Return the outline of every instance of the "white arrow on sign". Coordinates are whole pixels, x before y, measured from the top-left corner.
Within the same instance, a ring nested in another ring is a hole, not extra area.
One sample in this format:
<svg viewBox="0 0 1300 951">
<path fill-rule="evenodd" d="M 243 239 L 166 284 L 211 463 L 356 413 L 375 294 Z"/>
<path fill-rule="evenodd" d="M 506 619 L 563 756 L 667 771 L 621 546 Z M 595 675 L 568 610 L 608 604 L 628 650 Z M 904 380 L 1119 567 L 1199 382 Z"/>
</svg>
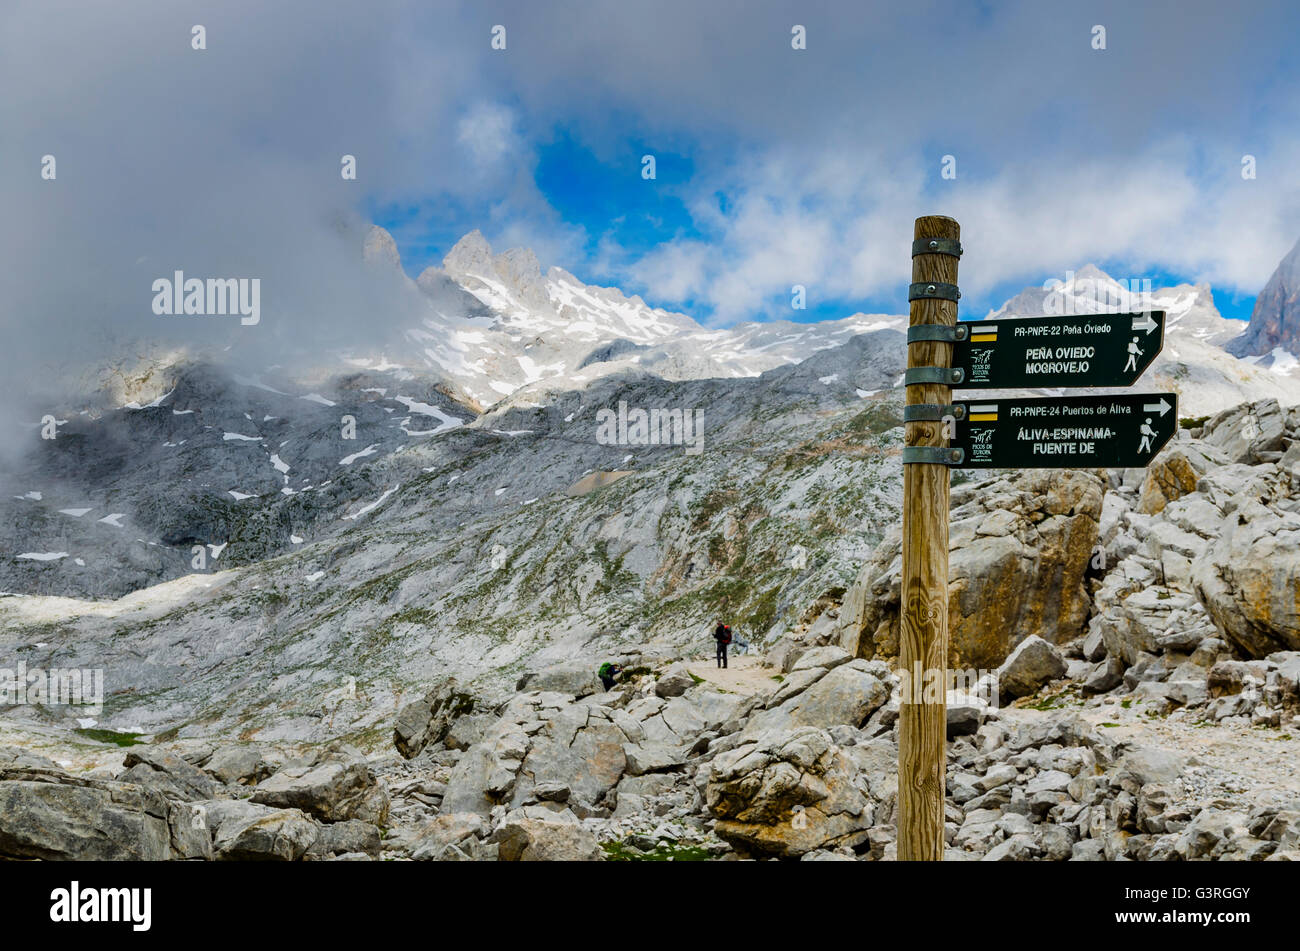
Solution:
<svg viewBox="0 0 1300 951">
<path fill-rule="evenodd" d="M 1144 313 L 1134 317 L 1132 321 L 1132 330 L 1144 330 L 1148 335 L 1154 330 L 1158 328 L 1159 324 L 1153 319 L 1149 313 Z"/>
<path fill-rule="evenodd" d="M 1157 412 L 1162 416 L 1173 407 L 1161 397 L 1159 404 L 1144 404 L 1143 409 L 1144 412 Z"/>
</svg>

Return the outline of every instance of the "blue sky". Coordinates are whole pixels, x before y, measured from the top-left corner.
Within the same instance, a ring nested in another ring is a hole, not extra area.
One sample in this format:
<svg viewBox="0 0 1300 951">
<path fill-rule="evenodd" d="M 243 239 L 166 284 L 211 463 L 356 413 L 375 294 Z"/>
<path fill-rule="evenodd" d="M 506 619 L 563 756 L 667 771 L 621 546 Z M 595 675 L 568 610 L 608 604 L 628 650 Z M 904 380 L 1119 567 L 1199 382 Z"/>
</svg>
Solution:
<svg viewBox="0 0 1300 951">
<path fill-rule="evenodd" d="M 680 196 L 681 186 L 689 183 L 695 169 L 691 155 L 666 152 L 646 144 L 623 143 L 612 159 L 601 160 L 563 128 L 557 128 L 551 139 L 536 148 L 534 177 L 539 193 L 567 225 L 579 228 L 585 239 L 575 249 L 583 260 L 597 258 L 602 237 L 613 241 L 629 255 L 645 253 L 670 240 L 686 237 L 705 240 Z M 405 237 L 400 243 L 405 269 L 414 276 L 427 266 L 439 264 L 443 255 L 467 231 L 478 226 L 469 209 L 444 209 L 442 213 L 424 214 L 428 209 L 407 205 L 369 208 L 376 223 Z M 641 178 L 641 159 L 650 149 L 656 158 L 656 178 L 652 181 Z M 582 259 L 567 264 L 571 268 L 582 268 Z M 546 263 L 566 266 L 566 262 L 554 261 Z"/>
<path fill-rule="evenodd" d="M 1150 279 L 1155 287 L 1208 281 L 1223 315 L 1247 319 L 1259 288 L 1300 235 L 1298 63 L 1282 35 L 1300 30 L 1300 14 L 1285 3 L 1256 2 L 1224 19 L 1211 3 L 1091 4 L 826 4 L 719 3 L 709 6 L 669 3 L 653 12 L 590 2 L 559 6 L 607 16 L 565 21 L 513 4 L 490 17 L 508 22 L 519 47 L 470 55 L 483 84 L 450 105 L 445 143 L 473 158 L 473 177 L 398 203 L 373 196 L 367 211 L 396 236 L 409 273 L 436 263 L 462 233 L 480 227 L 497 251 L 523 243 L 589 282 L 612 284 L 715 325 L 750 319 L 819 320 L 861 311 L 904 313 L 911 220 L 919 214 L 951 213 L 964 227 L 963 307 L 978 316 L 1019 291 L 1093 262 L 1118 279 Z M 901 78 L 917 69 L 906 38 L 925 34 L 943 49 L 953 83 Z M 806 287 L 807 310 L 789 306 L 793 284 Z M 791 48 L 792 23 L 805 26 L 807 49 Z M 656 158 L 656 180 L 640 177 L 643 154 Z M 942 175 L 946 155 L 956 163 L 956 179 Z M 1241 175 L 1249 155 L 1255 177 Z"/>
<path fill-rule="evenodd" d="M 576 262 L 551 262 L 583 273 L 585 262 L 600 258 L 602 241 L 614 242 L 627 256 L 646 254 L 667 243 L 683 239 L 708 242 L 710 235 L 700 230 L 681 196 L 695 169 L 691 155 L 655 151 L 657 179 L 651 181 L 641 178 L 641 158 L 651 145 L 626 142 L 610 162 L 599 159 L 562 128 L 551 141 L 537 148 L 536 184 L 543 197 L 564 221 L 579 228 L 584 236 Z M 436 265 L 473 220 L 444 208 L 415 233 L 408 226 L 414 218 L 411 207 L 372 209 L 375 222 L 408 238 L 402 244 L 404 268 L 414 277 L 427 266 Z M 792 309 L 790 292 L 772 294 L 762 316 L 805 322 L 839 318 L 854 312 L 905 312 L 908 265 L 905 255 L 899 258 L 899 288 L 855 298 L 808 293 L 805 310 Z M 1140 280 L 1149 279 L 1156 288 L 1197 281 L 1197 275 L 1156 267 L 1137 272 L 1126 269 L 1123 258 L 1092 261 L 1113 275 Z M 963 299 L 962 314 L 972 318 L 998 306 L 1024 288 L 1024 281 L 1003 280 L 978 297 Z M 1213 287 L 1214 304 L 1225 317 L 1248 320 L 1255 300 L 1252 292 Z M 672 307 L 706 320 L 712 310 L 707 302 L 690 297 L 678 300 L 659 300 L 653 288 L 637 288 L 651 304 Z M 726 210 L 726 193 L 715 193 L 720 209 Z"/>
</svg>

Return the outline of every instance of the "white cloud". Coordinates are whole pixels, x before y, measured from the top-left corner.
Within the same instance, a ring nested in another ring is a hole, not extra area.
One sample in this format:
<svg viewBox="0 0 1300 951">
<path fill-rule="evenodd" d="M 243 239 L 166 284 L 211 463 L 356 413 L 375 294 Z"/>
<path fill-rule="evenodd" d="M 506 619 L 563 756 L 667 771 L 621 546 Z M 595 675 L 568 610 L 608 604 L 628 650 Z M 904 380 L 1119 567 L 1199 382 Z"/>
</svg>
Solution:
<svg viewBox="0 0 1300 951">
<path fill-rule="evenodd" d="M 469 156 L 476 162 L 494 164 L 522 151 L 523 147 L 516 129 L 515 114 L 507 107 L 494 103 L 481 103 L 473 108 L 457 122 L 457 143 L 468 152 Z"/>
<path fill-rule="evenodd" d="M 811 44 L 805 53 L 789 49 L 789 19 L 728 3 L 609 4 L 609 15 L 582 17 L 582 30 L 544 4 L 502 0 L 511 48 L 491 51 L 487 25 L 474 7 L 387 0 L 361 5 L 234 3 L 209 25 L 209 51 L 196 54 L 176 31 L 172 0 L 141 0 L 122 9 L 57 0 L 18 0 L 0 33 L 0 81 L 26 94 L 0 99 L 0 121 L 12 154 L 30 163 L 0 182 L 0 290 L 10 342 L 0 373 L 21 394 L 27 369 L 106 352 L 105 330 L 152 344 L 168 334 L 190 343 L 202 324 L 160 321 L 148 311 L 149 281 L 183 262 L 196 273 L 260 276 L 282 305 L 254 335 L 272 352 L 287 342 L 345 337 L 371 325 L 356 315 L 380 310 L 349 269 L 355 243 L 336 241 L 332 223 L 371 208 L 413 210 L 395 229 L 407 262 L 436 253 L 448 229 L 482 228 L 498 248 L 529 244 L 543 261 L 624 285 L 663 306 L 696 299 L 716 309 L 714 321 L 751 317 L 805 283 L 811 301 L 895 295 L 904 308 L 912 218 L 924 213 L 952 213 L 965 227 L 962 285 L 970 297 L 1007 281 L 1037 282 L 1089 260 L 1180 271 L 1228 290 L 1256 291 L 1299 232 L 1295 10 L 1268 0 L 1225 18 L 1210 0 L 1184 0 L 1173 17 L 1162 6 L 1104 2 L 1077 24 L 1050 4 L 914 3 L 863 7 L 851 0 L 798 10 Z M 684 196 L 699 231 L 634 255 L 606 236 L 584 263 L 588 233 L 555 211 L 535 181 L 537 152 L 559 129 L 609 165 L 632 149 L 689 155 L 695 174 L 685 183 L 658 182 Z M 945 44 L 942 72 L 917 78 L 914 41 L 940 20 L 965 41 Z M 33 159 L 51 150 L 58 156 L 58 183 L 39 181 Z M 1100 54 L 1088 46 L 1090 22 L 1108 23 L 1112 48 Z M 959 158 L 957 182 L 938 179 L 939 157 L 949 151 Z M 357 155 L 358 180 L 344 183 L 336 172 L 342 153 Z M 1239 161 L 1247 151 L 1258 158 L 1259 180 L 1242 182 Z"/>
<path fill-rule="evenodd" d="M 1176 138 L 1124 155 L 1095 159 L 1042 156 L 1009 162 L 989 175 L 960 171 L 956 182 L 938 179 L 938 157 L 915 156 L 905 163 L 879 152 L 786 150 L 749 157 L 697 183 L 689 207 L 708 239 L 684 238 L 660 246 L 623 266 L 623 276 L 659 304 L 679 306 L 692 300 L 713 309 L 713 324 L 755 317 L 789 317 L 786 302 L 791 284 L 805 284 L 814 300 L 894 295 L 905 312 L 913 218 L 926 213 L 949 214 L 963 224 L 962 288 L 965 299 L 977 298 L 1008 282 L 1036 283 L 1090 261 L 1123 262 L 1127 277 L 1142 278 L 1144 268 L 1171 271 L 1226 288 L 1257 290 L 1300 235 L 1300 193 L 1278 182 L 1242 181 L 1234 155 L 1208 170 L 1202 153 L 1188 139 Z M 1270 145 L 1260 166 L 1277 171 L 1300 166 L 1300 142 L 1289 140 Z M 719 210 L 718 190 L 726 194 L 725 213 Z M 617 252 L 606 247 L 605 260 L 618 260 Z"/>
</svg>

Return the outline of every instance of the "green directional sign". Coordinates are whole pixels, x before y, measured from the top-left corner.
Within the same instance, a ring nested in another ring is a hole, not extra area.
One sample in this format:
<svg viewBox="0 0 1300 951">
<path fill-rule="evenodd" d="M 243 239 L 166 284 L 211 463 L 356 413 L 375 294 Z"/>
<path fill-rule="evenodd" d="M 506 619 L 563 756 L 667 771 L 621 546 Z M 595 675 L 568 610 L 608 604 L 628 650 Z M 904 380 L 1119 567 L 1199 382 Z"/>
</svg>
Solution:
<svg viewBox="0 0 1300 951">
<path fill-rule="evenodd" d="M 954 344 L 952 366 L 962 370 L 962 379 L 952 385 L 966 388 L 1074 387 L 1118 387 L 1132 385 L 1150 365 L 1162 347 L 1166 313 L 1160 311 L 1137 313 L 1025 318 L 979 322 L 963 321 L 956 326 L 964 329 L 964 338 Z"/>
<path fill-rule="evenodd" d="M 1144 468 L 1174 435 L 1178 427 L 1177 394 L 1160 393 L 955 402 L 950 447 L 962 450 L 961 468 L 1087 468 L 1095 467 Z"/>
</svg>

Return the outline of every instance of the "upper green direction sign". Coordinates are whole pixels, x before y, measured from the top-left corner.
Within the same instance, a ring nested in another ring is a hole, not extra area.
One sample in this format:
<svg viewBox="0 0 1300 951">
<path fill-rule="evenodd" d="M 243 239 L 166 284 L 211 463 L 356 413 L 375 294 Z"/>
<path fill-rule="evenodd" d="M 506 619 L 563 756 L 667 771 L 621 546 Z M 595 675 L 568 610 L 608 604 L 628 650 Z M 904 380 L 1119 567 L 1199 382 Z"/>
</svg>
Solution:
<svg viewBox="0 0 1300 951">
<path fill-rule="evenodd" d="M 1146 370 L 1162 348 L 1166 312 L 1154 311 L 1142 313 L 1106 314 L 1025 318 L 979 322 L 963 321 L 957 327 L 966 328 L 966 338 L 954 344 L 952 366 L 962 370 L 962 379 L 952 386 L 969 388 L 1072 387 L 1119 387 L 1132 385 Z"/>
</svg>

